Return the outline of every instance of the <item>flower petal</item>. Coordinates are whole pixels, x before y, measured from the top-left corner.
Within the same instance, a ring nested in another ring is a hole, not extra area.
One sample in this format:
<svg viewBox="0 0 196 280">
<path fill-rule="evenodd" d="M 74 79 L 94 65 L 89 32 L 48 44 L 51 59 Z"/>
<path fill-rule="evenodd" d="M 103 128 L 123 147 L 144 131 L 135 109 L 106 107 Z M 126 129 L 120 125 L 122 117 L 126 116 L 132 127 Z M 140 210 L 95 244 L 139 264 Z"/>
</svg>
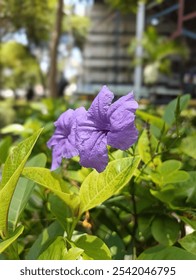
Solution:
<svg viewBox="0 0 196 280">
<path fill-rule="evenodd" d="M 82 120 L 86 114 L 86 110 L 82 107 L 75 110 L 70 109 L 65 112 L 61 114 L 57 121 L 55 123 L 56 128 L 54 133 L 53 135 L 47 143 L 48 147 L 53 149 L 52 150 L 52 165 L 51 169 L 53 170 L 59 167 L 63 158 L 70 158 L 78 155 L 78 151 L 76 146 L 75 139 L 76 122 L 77 118 L 81 119 Z"/>
<path fill-rule="evenodd" d="M 61 114 L 55 123 L 54 123 L 57 129 L 63 132 L 64 135 L 67 131 L 69 134 L 72 124 L 73 120 L 74 110 L 72 109 L 68 109 L 68 110 Z"/>
<path fill-rule="evenodd" d="M 77 147 L 79 151 L 80 159 L 80 164 L 85 167 L 95 168 L 98 172 L 102 172 L 104 170 L 108 163 L 107 144 L 107 136 L 105 132 L 99 131 L 94 127 L 94 123 L 90 121 L 86 120 L 86 122 L 82 123 L 79 124 L 77 128 L 77 134 L 76 138 L 77 142 Z"/>
<path fill-rule="evenodd" d="M 134 114 L 135 110 L 138 108 L 138 104 L 134 99 L 133 93 L 129 93 L 128 95 L 122 97 L 111 105 L 108 111 L 108 117 L 110 121 L 110 130 L 108 133 L 107 137 L 107 141 L 108 145 L 112 146 L 112 147 L 124 150 L 128 149 L 137 140 L 138 134 L 134 124 L 135 115 Z"/>
<path fill-rule="evenodd" d="M 98 94 L 97 96 L 92 103 L 89 109 L 87 114 L 89 118 L 95 122 L 95 125 L 98 125 L 98 127 L 104 127 L 106 126 L 108 121 L 107 118 L 107 112 L 109 108 L 114 97 L 113 93 L 109 90 L 107 86 L 103 86 L 101 90 Z"/>
<path fill-rule="evenodd" d="M 125 130 L 119 131 L 109 132 L 107 136 L 107 144 L 117 149 L 125 150 L 132 146 L 137 140 L 138 136 L 138 132 L 136 128 L 135 127 L 134 123 L 132 123 L 124 129 Z"/>
</svg>

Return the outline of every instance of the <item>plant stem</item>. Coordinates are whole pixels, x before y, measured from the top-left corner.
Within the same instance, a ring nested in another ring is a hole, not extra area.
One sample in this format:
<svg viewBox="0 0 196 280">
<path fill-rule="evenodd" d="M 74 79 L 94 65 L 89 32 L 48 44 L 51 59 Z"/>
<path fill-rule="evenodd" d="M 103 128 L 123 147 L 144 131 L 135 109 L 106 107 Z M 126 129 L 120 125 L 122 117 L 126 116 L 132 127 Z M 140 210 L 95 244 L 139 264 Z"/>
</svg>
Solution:
<svg viewBox="0 0 196 280">
<path fill-rule="evenodd" d="M 138 225 L 137 213 L 137 209 L 135 197 L 135 184 L 133 180 L 131 183 L 131 189 L 130 194 L 131 192 L 131 197 L 133 205 L 133 209 L 134 223 L 132 234 L 131 247 L 132 245 L 132 258 L 134 261 L 137 257 L 136 247 L 135 245 L 136 237 L 135 239 L 136 232 Z"/>
<path fill-rule="evenodd" d="M 7 249 L 5 252 L 5 253 L 7 256 L 9 260 L 18 260 L 20 259 L 18 254 L 17 249 L 12 243 Z"/>
<path fill-rule="evenodd" d="M 69 232 L 67 232 L 67 238 L 70 242 L 71 241 L 73 233 L 78 222 L 80 218 L 81 217 L 78 217 L 74 219 L 70 228 Z"/>
</svg>

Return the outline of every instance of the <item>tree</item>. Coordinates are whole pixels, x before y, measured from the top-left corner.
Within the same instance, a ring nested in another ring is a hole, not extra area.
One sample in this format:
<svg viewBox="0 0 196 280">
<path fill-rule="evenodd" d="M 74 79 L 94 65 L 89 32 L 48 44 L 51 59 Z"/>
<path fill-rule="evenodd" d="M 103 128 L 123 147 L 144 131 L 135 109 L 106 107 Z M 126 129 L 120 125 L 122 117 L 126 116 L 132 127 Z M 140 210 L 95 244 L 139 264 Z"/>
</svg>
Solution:
<svg viewBox="0 0 196 280">
<path fill-rule="evenodd" d="M 58 0 L 58 3 L 56 11 L 56 20 L 54 28 L 51 39 L 50 48 L 50 65 L 48 77 L 48 86 L 50 94 L 50 96 L 55 97 L 57 97 L 57 88 L 56 84 L 57 76 L 57 49 L 62 28 L 63 8 L 63 0 Z"/>
<path fill-rule="evenodd" d="M 33 84 L 40 82 L 39 70 L 39 66 L 34 56 L 30 55 L 28 49 L 23 45 L 14 41 L 8 41 L 10 42 L 0 43 L 1 53 L 0 67 L 3 80 L 3 85 L 0 86 L 6 88 L 11 88 L 14 90 L 21 87 L 27 87 L 31 84 Z"/>
<path fill-rule="evenodd" d="M 62 33 L 72 33 L 75 38 L 77 43 L 81 46 L 83 43 L 89 24 L 89 20 L 85 17 L 80 17 L 73 14 L 73 6 L 65 6 L 63 0 L 41 0 L 43 1 L 35 0 L 1 0 L 0 5 L 0 19 L 1 23 L 0 34 L 0 41 L 10 40 L 8 39 L 13 37 L 13 35 L 22 31 L 25 35 L 27 39 L 27 43 L 26 50 L 30 57 L 34 56 L 37 61 L 39 75 L 43 85 L 45 88 L 45 79 L 40 67 L 40 60 L 43 50 L 48 53 L 50 59 L 50 63 L 48 79 L 49 92 L 54 98 L 56 95 L 56 78 L 58 70 L 57 65 L 58 56 L 57 49 L 59 39 Z M 56 14 L 55 13 L 56 4 L 58 4 L 58 8 Z M 51 31 L 54 27 L 54 31 L 51 37 Z M 23 57 L 19 57 L 22 61 Z"/>
</svg>

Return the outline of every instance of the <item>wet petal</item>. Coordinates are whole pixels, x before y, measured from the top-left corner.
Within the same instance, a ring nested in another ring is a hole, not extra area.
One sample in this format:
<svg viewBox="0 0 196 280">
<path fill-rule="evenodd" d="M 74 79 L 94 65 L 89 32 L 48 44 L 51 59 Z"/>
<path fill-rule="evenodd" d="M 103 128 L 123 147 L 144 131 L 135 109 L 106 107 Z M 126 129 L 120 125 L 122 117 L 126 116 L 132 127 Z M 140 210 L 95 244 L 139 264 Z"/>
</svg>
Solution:
<svg viewBox="0 0 196 280">
<path fill-rule="evenodd" d="M 77 118 L 82 119 L 86 114 L 86 110 L 82 107 L 74 111 L 74 110 L 70 109 L 65 112 L 61 114 L 57 121 L 55 123 L 56 128 L 54 133 L 53 135 L 47 143 L 48 147 L 52 149 L 52 165 L 51 169 L 53 170 L 59 167 L 63 158 L 70 158 L 75 156 L 78 155 L 78 151 L 76 145 L 75 135 L 76 125 Z"/>
<path fill-rule="evenodd" d="M 89 119 L 93 120 L 95 123 L 95 125 L 97 125 L 101 127 L 107 125 L 108 120 L 107 117 L 107 112 L 109 108 L 114 97 L 113 93 L 106 87 L 108 86 L 103 86 L 101 90 L 97 96 L 92 103 L 89 109 L 87 114 Z"/>
<path fill-rule="evenodd" d="M 107 144 L 111 146 L 118 149 L 125 150 L 132 146 L 137 140 L 138 136 L 138 132 L 136 128 L 135 127 L 134 123 L 132 123 L 122 130 L 120 131 L 110 131 L 107 136 Z"/>
<path fill-rule="evenodd" d="M 138 134 L 138 133 L 135 127 L 134 122 L 135 117 L 134 113 L 138 106 L 138 103 L 135 101 L 132 92 L 127 95 L 122 97 L 111 105 L 108 111 L 108 117 L 110 121 L 110 130 L 108 133 L 107 141 L 108 145 L 112 146 L 112 147 L 124 150 L 129 148 L 137 140 Z"/>
<path fill-rule="evenodd" d="M 85 123 L 79 125 L 78 129 L 77 130 L 77 147 L 79 152 L 80 158 L 80 164 L 85 167 L 95 168 L 98 172 L 102 172 L 104 170 L 108 163 L 107 144 L 107 136 L 105 132 L 99 131 L 94 127 L 94 123 L 90 121 L 86 121 Z"/>
</svg>

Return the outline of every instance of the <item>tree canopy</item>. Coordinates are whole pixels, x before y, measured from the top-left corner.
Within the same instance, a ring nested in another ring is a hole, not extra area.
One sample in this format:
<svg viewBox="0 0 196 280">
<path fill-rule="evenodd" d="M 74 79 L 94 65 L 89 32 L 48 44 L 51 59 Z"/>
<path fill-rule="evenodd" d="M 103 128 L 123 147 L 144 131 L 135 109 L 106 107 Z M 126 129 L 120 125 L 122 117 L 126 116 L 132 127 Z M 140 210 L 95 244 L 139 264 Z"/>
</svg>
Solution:
<svg viewBox="0 0 196 280">
<path fill-rule="evenodd" d="M 26 84 L 39 81 L 44 81 L 40 66 L 40 61 L 41 53 L 44 48 L 48 54 L 48 60 L 51 65 L 57 62 L 58 56 L 58 49 L 55 47 L 55 59 L 50 59 L 52 42 L 54 41 L 54 36 L 51 35 L 56 32 L 55 27 L 56 18 L 58 18 L 56 8 L 59 0 L 24 0 L 1 0 L 0 5 L 0 19 L 1 25 L 0 32 L 1 52 L 1 56 L 5 53 L 4 59 L 0 63 L 0 70 L 3 77 L 1 83 L 1 87 L 12 86 L 13 89 Z M 88 18 L 74 14 L 74 7 L 63 4 L 62 12 L 61 27 L 59 30 L 57 45 L 62 34 L 71 34 L 75 39 L 75 44 L 81 48 L 84 42 L 90 22 Z M 26 46 L 19 44 L 19 42 L 8 42 L 13 41 L 14 35 L 22 32 L 26 39 Z M 9 58 L 13 56 L 13 60 Z"/>
</svg>

